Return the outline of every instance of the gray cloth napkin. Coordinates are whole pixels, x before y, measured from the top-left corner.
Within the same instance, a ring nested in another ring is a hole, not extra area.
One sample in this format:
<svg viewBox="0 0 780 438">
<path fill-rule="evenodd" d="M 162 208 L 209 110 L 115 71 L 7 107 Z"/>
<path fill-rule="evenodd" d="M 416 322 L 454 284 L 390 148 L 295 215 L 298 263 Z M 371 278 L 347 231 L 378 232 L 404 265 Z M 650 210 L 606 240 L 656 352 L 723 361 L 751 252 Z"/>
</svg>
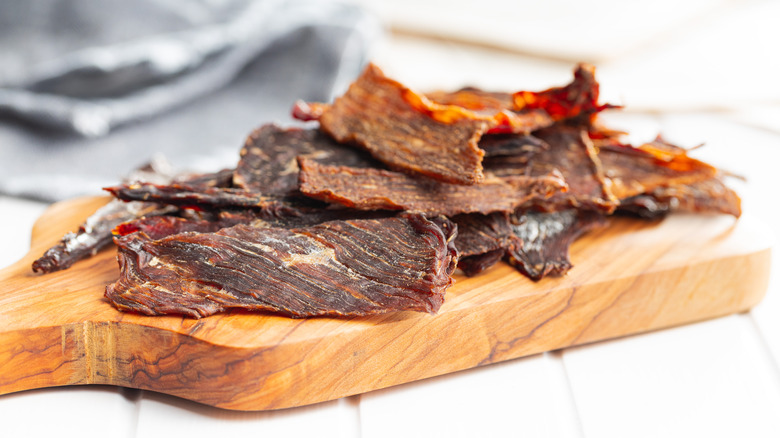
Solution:
<svg viewBox="0 0 780 438">
<path fill-rule="evenodd" d="M 376 21 L 354 6 L 319 0 L 202 0 L 198 1 L 144 0 L 129 2 L 122 0 L 29 0 L 25 2 L 0 2 L 0 193 L 52 200 L 99 192 L 100 187 L 114 184 L 126 173 L 161 154 L 183 171 L 210 171 L 235 165 L 243 139 L 253 128 L 267 122 L 292 123 L 288 113 L 295 99 L 327 101 L 344 89 L 365 64 L 368 48 L 381 32 Z"/>
</svg>

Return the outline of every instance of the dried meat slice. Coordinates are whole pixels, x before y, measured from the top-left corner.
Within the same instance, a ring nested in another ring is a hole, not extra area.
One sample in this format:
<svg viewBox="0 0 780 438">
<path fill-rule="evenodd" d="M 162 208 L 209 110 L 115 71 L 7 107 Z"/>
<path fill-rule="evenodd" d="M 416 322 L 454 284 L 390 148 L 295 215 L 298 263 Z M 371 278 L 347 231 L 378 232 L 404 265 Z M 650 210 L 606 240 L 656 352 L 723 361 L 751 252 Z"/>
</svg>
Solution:
<svg viewBox="0 0 780 438">
<path fill-rule="evenodd" d="M 507 249 L 502 248 L 485 253 L 462 257 L 458 263 L 458 268 L 467 276 L 471 277 L 481 273 L 498 263 L 506 255 Z"/>
<path fill-rule="evenodd" d="M 480 184 L 468 186 L 444 183 L 428 179 L 417 178 L 398 172 L 369 168 L 360 169 L 343 166 L 331 166 L 321 165 L 307 158 L 299 158 L 301 193 L 313 198 L 361 210 L 402 210 L 434 215 L 452 215 L 464 213 L 489 213 L 499 211 L 508 212 L 528 203 L 546 199 L 566 189 L 565 183 L 554 174 L 537 177 L 515 176 L 488 179 Z"/>
<path fill-rule="evenodd" d="M 594 211 L 579 211 L 571 209 L 550 213 L 528 211 L 515 213 L 512 217 L 512 226 L 515 236 L 522 240 L 523 244 L 520 248 L 510 248 L 507 252 L 507 260 L 521 272 L 533 280 L 538 281 L 548 275 L 561 275 L 567 272 L 572 266 L 569 256 L 570 245 L 581 235 L 599 225 L 604 223 L 604 216 Z"/>
<path fill-rule="evenodd" d="M 370 65 L 344 95 L 336 100 L 333 105 L 297 103 L 293 110 L 293 116 L 305 120 L 319 120 L 322 128 L 340 142 L 351 142 L 368 150 L 373 155 L 393 168 L 418 173 L 443 181 L 462 184 L 473 184 L 482 180 L 482 150 L 476 145 L 484 133 L 527 133 L 551 125 L 557 121 L 571 118 L 589 121 L 595 113 L 614 106 L 598 104 L 599 85 L 595 80 L 593 67 L 583 64 L 575 70 L 575 79 L 571 84 L 537 93 L 524 91 L 513 94 L 486 92 L 474 89 L 467 89 L 452 93 L 431 93 L 427 96 L 416 92 L 387 77 L 375 65 Z"/>
<path fill-rule="evenodd" d="M 505 157 L 502 159 L 517 158 L 528 158 L 544 150 L 549 149 L 549 145 L 540 139 L 530 134 L 496 134 L 483 136 L 479 145 L 485 152 L 485 160 L 496 157 Z"/>
<path fill-rule="evenodd" d="M 322 129 L 339 142 L 354 144 L 367 150 L 376 158 L 393 168 L 423 175 L 443 181 L 461 184 L 475 184 L 484 178 L 481 164 L 483 153 L 477 144 L 481 136 L 489 127 L 489 117 L 472 117 L 462 114 L 465 110 L 459 107 L 447 106 L 455 112 L 443 117 L 423 113 L 429 100 L 399 83 L 386 77 L 377 66 L 369 65 L 343 96 L 336 99 L 333 105 L 325 110 L 319 119 Z"/>
<path fill-rule="evenodd" d="M 240 159 L 233 176 L 235 186 L 250 192 L 266 195 L 293 196 L 298 194 L 298 173 L 297 156 L 304 155 L 322 163 L 346 165 L 354 167 L 378 167 L 379 163 L 363 151 L 336 143 L 333 139 L 318 130 L 307 130 L 296 128 L 283 128 L 270 124 L 257 129 L 249 135 L 240 153 Z"/>
<path fill-rule="evenodd" d="M 679 185 L 684 185 L 711 179 L 718 175 L 718 170 L 712 166 L 688 156 L 686 150 L 657 138 L 654 142 L 644 144 L 638 147 L 634 147 L 626 145 L 602 145 L 599 149 L 598 156 L 602 164 L 605 176 L 610 180 L 610 189 L 615 196 L 621 200 L 651 192 L 658 188 Z"/>
<path fill-rule="evenodd" d="M 595 149 L 585 129 L 565 126 L 556 126 L 551 128 L 537 131 L 534 135 L 546 144 L 546 148 L 538 148 L 535 152 L 514 156 L 498 156 L 485 161 L 486 170 L 500 176 L 524 175 L 531 176 L 542 176 L 554 171 L 560 172 L 569 188 L 566 192 L 559 193 L 543 203 L 539 203 L 536 207 L 549 211 L 571 208 L 591 209 L 607 213 L 613 212 L 619 203 L 610 190 Z"/>
<path fill-rule="evenodd" d="M 409 214 L 393 218 L 327 222 L 316 226 L 293 229 L 267 228 L 239 225 L 212 233 L 183 233 L 152 241 L 142 233 L 133 233 L 118 239 L 119 251 L 120 279 L 106 288 L 106 297 L 119 309 L 152 315 L 177 314 L 198 318 L 230 309 L 273 312 L 293 317 L 365 315 L 400 310 L 436 312 L 442 303 L 445 291 L 452 282 L 451 275 L 457 261 L 457 253 L 452 243 L 455 232 L 454 226 L 442 227 L 420 215 Z"/>
<path fill-rule="evenodd" d="M 467 276 L 473 276 L 489 268 L 502 259 L 509 247 L 518 248 L 522 247 L 522 242 L 513 232 L 507 213 L 494 213 L 489 215 L 477 214 L 464 214 L 455 216 L 451 219 L 458 226 L 458 233 L 454 243 L 460 254 L 458 266 Z"/>
<path fill-rule="evenodd" d="M 542 110 L 555 121 L 570 119 L 579 119 L 583 122 L 591 122 L 594 115 L 604 110 L 619 107 L 611 104 L 599 104 L 600 87 L 595 77 L 595 67 L 589 64 L 579 63 L 574 70 L 574 80 L 568 85 L 561 87 L 556 87 L 540 92 L 521 91 L 513 94 L 514 110 L 520 112 L 527 111 Z"/>
<path fill-rule="evenodd" d="M 465 257 L 482 254 L 500 249 L 505 249 L 511 246 L 521 246 L 522 242 L 513 233 L 508 213 L 493 213 L 488 215 L 482 214 L 463 214 L 452 217 L 452 221 L 458 226 L 458 232 L 455 243 L 461 257 Z"/>
<path fill-rule="evenodd" d="M 688 184 L 659 187 L 648 193 L 639 195 L 622 200 L 618 212 L 631 214 L 641 217 L 651 219 L 661 218 L 674 211 L 684 212 L 701 213 L 728 214 L 738 218 L 741 214 L 741 201 L 738 195 L 718 178 L 709 179 Z"/>
<path fill-rule="evenodd" d="M 114 200 L 99 209 L 89 217 L 79 227 L 77 231 L 68 233 L 55 245 L 47 250 L 42 256 L 33 262 L 32 267 L 33 272 L 44 274 L 66 269 L 78 261 L 92 256 L 112 242 L 112 229 L 123 222 L 141 217 L 169 214 L 177 211 L 176 207 L 140 202 L 122 202 Z M 166 183 L 177 177 L 172 174 L 169 164 L 161 157 L 129 173 L 126 179 L 130 181 L 140 181 L 145 180 Z M 221 178 L 222 172 L 217 174 L 180 176 L 179 179 L 189 181 L 194 186 L 201 186 L 212 185 Z"/>
<path fill-rule="evenodd" d="M 69 268 L 76 262 L 94 255 L 112 242 L 112 229 L 123 222 L 143 216 L 160 215 L 174 212 L 177 208 L 166 206 L 161 206 L 153 203 L 135 202 L 127 203 L 115 199 L 99 209 L 82 224 L 76 232 L 67 233 L 57 244 L 50 248 L 39 258 L 32 263 L 32 270 L 37 273 L 49 273 Z"/>
<path fill-rule="evenodd" d="M 131 183 L 103 188 L 118 199 L 125 201 L 137 201 L 152 202 L 169 205 L 189 207 L 199 206 L 213 208 L 241 207 L 246 208 L 278 208 L 282 203 L 282 198 L 264 195 L 240 189 L 213 187 L 202 188 L 194 187 L 184 184 L 177 184 L 161 185 L 146 183 Z"/>
</svg>

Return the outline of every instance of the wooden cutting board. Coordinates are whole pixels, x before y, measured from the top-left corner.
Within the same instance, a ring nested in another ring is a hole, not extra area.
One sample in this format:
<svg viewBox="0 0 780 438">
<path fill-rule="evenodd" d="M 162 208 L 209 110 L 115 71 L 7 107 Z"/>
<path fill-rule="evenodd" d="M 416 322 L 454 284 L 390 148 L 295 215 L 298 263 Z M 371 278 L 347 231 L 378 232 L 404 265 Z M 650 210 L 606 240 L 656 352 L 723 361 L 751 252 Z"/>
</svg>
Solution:
<svg viewBox="0 0 780 438">
<path fill-rule="evenodd" d="M 174 317 L 149 317 L 118 312 L 103 299 L 104 288 L 119 276 L 114 247 L 100 252 L 96 257 L 77 263 L 69 270 L 41 276 L 31 272 L 30 263 L 107 200 L 103 198 L 85 198 L 55 204 L 34 224 L 31 253 L 0 273 L 0 394 L 60 385 L 109 384 L 163 392 L 218 407 L 241 410 L 264 410 L 306 405 L 505 360 L 581 344 L 683 324 L 747 310 L 759 302 L 767 290 L 770 267 L 770 244 L 766 227 L 746 216 L 738 221 L 726 216 L 675 215 L 657 223 L 614 217 L 608 227 L 591 232 L 572 247 L 573 269 L 564 278 L 549 278 L 535 284 L 503 263 L 474 278 L 456 277 L 457 283 L 447 291 L 445 303 L 437 315 L 408 312 L 347 319 L 321 318 L 298 320 L 275 316 L 232 313 L 197 320 Z"/>
</svg>

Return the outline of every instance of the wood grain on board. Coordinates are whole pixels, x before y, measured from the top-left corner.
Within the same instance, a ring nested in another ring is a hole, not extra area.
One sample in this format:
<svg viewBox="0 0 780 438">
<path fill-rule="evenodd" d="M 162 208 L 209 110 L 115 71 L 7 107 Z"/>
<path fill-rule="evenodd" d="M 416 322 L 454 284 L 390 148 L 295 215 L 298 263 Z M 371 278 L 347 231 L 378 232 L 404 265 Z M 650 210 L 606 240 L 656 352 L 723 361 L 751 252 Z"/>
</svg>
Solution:
<svg viewBox="0 0 780 438">
<path fill-rule="evenodd" d="M 770 247 L 766 227 L 746 216 L 739 220 L 724 216 L 674 215 L 662 221 L 650 222 L 613 217 L 608 227 L 591 232 L 572 247 L 573 268 L 567 276 L 534 283 L 503 263 L 474 278 L 457 276 L 438 315 L 404 312 L 369 317 L 293 319 L 273 315 L 236 312 L 196 320 L 177 317 L 150 317 L 119 312 L 103 299 L 104 288 L 119 276 L 113 247 L 64 271 L 40 276 L 31 272 L 30 263 L 107 200 L 103 198 L 83 198 L 55 204 L 36 222 L 30 254 L 0 273 L 0 394 L 61 385 L 110 384 L 163 392 L 210 405 L 237 410 L 267 410 L 304 405 L 551 350 L 693 322 L 746 310 L 759 303 L 767 289 L 770 265 Z"/>
</svg>

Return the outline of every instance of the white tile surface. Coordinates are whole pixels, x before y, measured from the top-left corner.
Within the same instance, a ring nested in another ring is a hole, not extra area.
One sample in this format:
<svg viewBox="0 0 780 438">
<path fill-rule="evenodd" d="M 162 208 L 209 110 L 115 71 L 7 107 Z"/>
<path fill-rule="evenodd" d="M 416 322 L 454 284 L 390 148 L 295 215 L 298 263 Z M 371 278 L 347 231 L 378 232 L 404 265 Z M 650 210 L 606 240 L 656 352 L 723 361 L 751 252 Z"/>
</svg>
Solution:
<svg viewBox="0 0 780 438">
<path fill-rule="evenodd" d="M 545 354 L 460 372 L 373 392 L 361 396 L 360 406 L 362 438 L 400 437 L 465 437 L 486 436 L 565 437 L 580 437 L 579 421 L 570 401 L 570 395 L 558 358 L 550 354 Z"/>
<path fill-rule="evenodd" d="M 93 387 L 70 387 L 36 390 L 0 396 L 0 435 L 4 437 L 24 437 L 41 438 L 46 437 L 77 438 L 133 438 L 135 434 L 136 414 L 135 393 L 120 388 L 92 386 Z"/>
<path fill-rule="evenodd" d="M 235 436 L 316 437 L 353 438 L 358 437 L 357 403 L 353 399 L 344 399 L 298 408 L 264 412 L 241 412 L 218 409 L 155 393 L 144 392 L 139 402 L 139 413 L 136 437 L 143 438 L 186 436 L 190 438 L 205 437 Z"/>
<path fill-rule="evenodd" d="M 780 435 L 780 383 L 777 378 L 777 371 L 766 361 L 766 354 L 747 315 L 738 315 L 712 321 L 620 340 L 567 350 L 563 355 L 565 366 L 571 382 L 575 401 L 587 437 L 732 437 L 736 436 L 773 437 Z"/>
</svg>

